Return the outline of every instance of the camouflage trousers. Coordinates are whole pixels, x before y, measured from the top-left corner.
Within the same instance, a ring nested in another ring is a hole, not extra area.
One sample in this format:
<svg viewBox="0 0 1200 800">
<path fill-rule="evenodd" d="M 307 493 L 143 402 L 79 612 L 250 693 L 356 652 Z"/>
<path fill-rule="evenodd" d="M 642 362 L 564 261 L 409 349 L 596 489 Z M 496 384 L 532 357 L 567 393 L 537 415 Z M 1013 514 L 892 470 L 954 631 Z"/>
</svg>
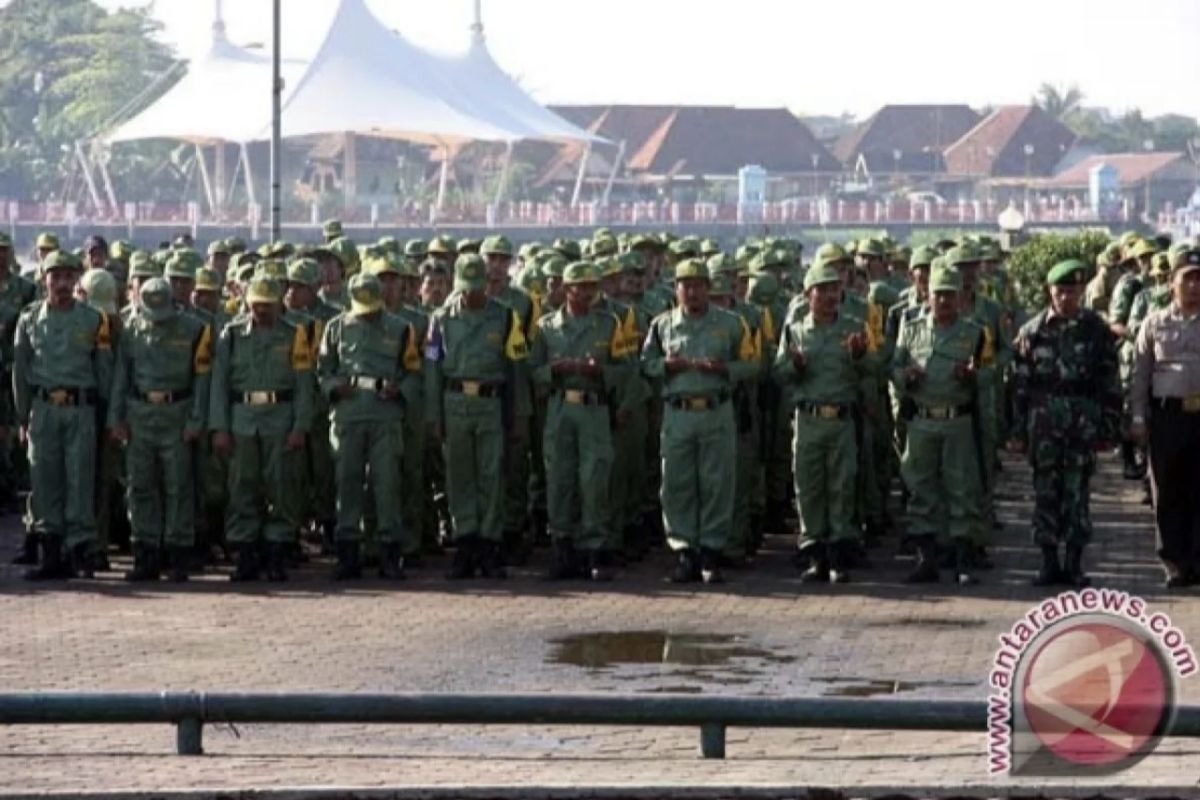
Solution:
<svg viewBox="0 0 1200 800">
<path fill-rule="evenodd" d="M 1069 546 L 1084 546 L 1091 540 L 1092 530 L 1089 508 L 1090 502 L 1090 480 L 1095 468 L 1095 453 L 1086 443 L 1055 436 L 1041 436 L 1031 442 L 1030 461 L 1032 467 L 1035 498 L 1032 526 L 1033 540 L 1038 546 L 1051 545 L 1064 542 Z"/>
</svg>

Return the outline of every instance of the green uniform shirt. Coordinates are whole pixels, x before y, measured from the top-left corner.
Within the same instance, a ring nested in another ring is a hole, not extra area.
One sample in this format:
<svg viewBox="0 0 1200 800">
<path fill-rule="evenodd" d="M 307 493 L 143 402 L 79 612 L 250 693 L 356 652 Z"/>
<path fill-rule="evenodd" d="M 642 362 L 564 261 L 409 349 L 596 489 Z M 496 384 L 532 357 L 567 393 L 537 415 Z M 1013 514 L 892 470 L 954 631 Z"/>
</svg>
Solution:
<svg viewBox="0 0 1200 800">
<path fill-rule="evenodd" d="M 311 427 L 313 407 L 312 351 L 304 328 L 278 318 L 270 328 L 254 326 L 253 318 L 248 315 L 234 320 L 222 330 L 216 345 L 210 396 L 210 429 L 217 432 L 231 432 L 239 436 L 278 435 L 292 431 L 307 432 Z M 290 401 L 259 405 L 243 404 L 241 394 L 260 392 L 292 392 Z"/>
<path fill-rule="evenodd" d="M 108 427 L 128 421 L 150 420 L 164 413 L 179 413 L 174 409 L 145 402 L 144 395 L 154 392 L 191 393 L 185 424 L 186 430 L 199 432 L 206 428 L 213 352 L 212 328 L 191 314 L 180 313 L 165 321 L 154 323 L 143 316 L 136 316 L 122 331 L 116 352 L 116 362 L 108 414 Z"/>
<path fill-rule="evenodd" d="M 732 384 L 753 378 L 758 372 L 757 354 L 752 334 L 745 322 L 735 314 L 710 305 L 704 313 L 693 317 L 680 308 L 662 314 L 652 322 L 642 354 L 643 371 L 648 378 L 663 378 L 663 393 L 666 398 L 684 395 L 710 395 L 732 388 Z M 717 359 L 724 362 L 728 371 L 726 375 L 689 370 L 667 375 L 665 362 L 668 355 L 697 359 Z"/>
<path fill-rule="evenodd" d="M 810 313 L 784 329 L 772 370 L 774 378 L 789 390 L 790 404 L 805 401 L 814 403 L 847 405 L 858 402 L 865 389 L 864 382 L 870 380 L 871 372 L 867 354 L 855 360 L 844 343 L 847 337 L 853 334 L 865 335 L 864 322 L 845 315 L 839 315 L 832 323 L 818 325 Z M 805 355 L 804 369 L 797 373 L 792 355 L 798 352 Z"/>
<path fill-rule="evenodd" d="M 955 375 L 955 366 L 968 364 L 973 358 L 978 368 L 992 368 L 994 355 L 989 349 L 983 329 L 977 324 L 962 317 L 944 327 L 936 324 L 932 315 L 927 314 L 908 323 L 893 355 L 892 380 L 898 394 L 909 398 L 919 406 L 961 406 L 973 403 L 976 397 L 976 386 L 974 382 L 961 380 Z M 924 371 L 924 378 L 913 387 L 906 383 L 905 371 L 914 365 Z"/>
<path fill-rule="evenodd" d="M 404 413 L 401 401 L 386 401 L 380 398 L 376 389 L 357 388 L 352 396 L 335 400 L 335 391 L 353 378 L 373 379 L 395 384 L 403 396 L 402 383 L 407 376 L 420 373 L 419 338 L 413 326 L 397 315 L 384 310 L 375 315 L 354 315 L 347 313 L 337 316 L 326 326 L 319 350 L 317 366 L 320 389 L 331 405 L 333 417 L 339 422 L 355 422 L 398 418 Z"/>
<path fill-rule="evenodd" d="M 573 315 L 565 307 L 542 317 L 531 348 L 530 363 L 533 380 L 540 385 L 561 389 L 572 389 L 596 392 L 609 398 L 609 402 L 624 405 L 629 402 L 631 374 L 631 344 L 623 324 L 618 316 L 598 304 L 582 315 Z M 551 362 L 562 359 L 582 359 L 593 357 L 603 371 L 600 376 L 592 377 L 574 374 L 554 376 Z"/>
<path fill-rule="evenodd" d="M 52 309 L 47 301 L 43 300 L 27 308 L 18 320 L 14 346 L 13 385 L 17 419 L 20 424 L 26 424 L 32 404 L 34 390 L 38 388 L 48 390 L 59 388 L 96 389 L 100 398 L 106 400 L 110 389 L 113 361 L 111 323 L 106 315 L 78 302 L 63 310 Z"/>
</svg>

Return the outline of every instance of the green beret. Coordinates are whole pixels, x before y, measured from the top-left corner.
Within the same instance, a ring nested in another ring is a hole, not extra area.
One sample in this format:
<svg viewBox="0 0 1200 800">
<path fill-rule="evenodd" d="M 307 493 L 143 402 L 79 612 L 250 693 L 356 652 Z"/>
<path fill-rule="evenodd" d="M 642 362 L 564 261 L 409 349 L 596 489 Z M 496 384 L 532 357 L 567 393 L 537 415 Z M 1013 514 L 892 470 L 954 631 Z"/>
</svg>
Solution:
<svg viewBox="0 0 1200 800">
<path fill-rule="evenodd" d="M 1058 263 L 1049 270 L 1047 280 L 1047 285 L 1081 285 L 1086 282 L 1087 266 L 1082 262 L 1075 259 L 1068 259 Z"/>
<path fill-rule="evenodd" d="M 600 279 L 600 271 L 598 265 L 584 261 L 576 261 L 566 266 L 563 275 L 563 285 L 571 285 L 591 283 L 597 283 Z"/>
<path fill-rule="evenodd" d="M 815 264 L 808 269 L 804 276 L 803 289 L 806 292 L 814 286 L 831 283 L 838 283 L 841 279 L 839 272 L 833 262 L 823 262 Z"/>
<path fill-rule="evenodd" d="M 948 291 L 958 292 L 962 290 L 962 276 L 957 268 L 947 265 L 936 268 L 931 271 L 929 286 L 929 292 Z"/>
<path fill-rule="evenodd" d="M 688 258 L 679 262 L 675 267 L 674 279 L 676 282 L 687 279 L 698 279 L 709 280 L 710 278 L 707 268 L 703 261 L 695 258 Z"/>
</svg>

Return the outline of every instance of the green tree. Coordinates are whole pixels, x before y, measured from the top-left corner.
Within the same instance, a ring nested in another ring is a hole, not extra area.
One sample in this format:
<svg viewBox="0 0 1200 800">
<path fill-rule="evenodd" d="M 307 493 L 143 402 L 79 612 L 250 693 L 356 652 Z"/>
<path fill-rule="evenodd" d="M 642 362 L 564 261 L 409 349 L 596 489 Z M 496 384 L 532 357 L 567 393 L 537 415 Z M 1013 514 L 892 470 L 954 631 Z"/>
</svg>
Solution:
<svg viewBox="0 0 1200 800">
<path fill-rule="evenodd" d="M 1081 90 L 1074 85 L 1064 89 L 1048 83 L 1043 83 L 1031 100 L 1032 104 L 1039 106 L 1045 112 L 1058 119 L 1063 119 L 1079 108 L 1084 96 Z"/>
<path fill-rule="evenodd" d="M 1006 265 L 1011 278 L 1015 281 L 1018 298 L 1025 309 L 1032 313 L 1045 306 L 1045 278 L 1050 268 L 1063 260 L 1077 259 L 1092 267 L 1098 254 L 1108 245 L 1109 237 L 1105 232 L 1094 230 L 1087 230 L 1074 234 L 1061 234 L 1053 233 L 1037 234 L 1014 250 L 1010 256 Z"/>
</svg>

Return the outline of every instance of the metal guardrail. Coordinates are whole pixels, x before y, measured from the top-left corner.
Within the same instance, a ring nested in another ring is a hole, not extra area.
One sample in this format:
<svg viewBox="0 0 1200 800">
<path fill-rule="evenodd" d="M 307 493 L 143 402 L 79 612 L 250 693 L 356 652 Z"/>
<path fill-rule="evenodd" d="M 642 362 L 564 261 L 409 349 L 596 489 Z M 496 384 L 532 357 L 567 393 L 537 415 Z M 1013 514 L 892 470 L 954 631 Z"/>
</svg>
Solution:
<svg viewBox="0 0 1200 800">
<path fill-rule="evenodd" d="M 526 724 L 700 727 L 700 755 L 724 759 L 727 727 L 760 727 L 964 731 L 986 731 L 987 705 L 978 701 L 741 697 L 737 696 L 554 694 L 348 694 L 163 692 L 157 693 L 0 693 L 0 724 L 121 724 L 162 723 L 176 726 L 176 748 L 179 755 L 200 755 L 203 751 L 203 725 L 217 723 Z M 1171 736 L 1200 737 L 1200 705 L 1177 707 Z"/>
</svg>

